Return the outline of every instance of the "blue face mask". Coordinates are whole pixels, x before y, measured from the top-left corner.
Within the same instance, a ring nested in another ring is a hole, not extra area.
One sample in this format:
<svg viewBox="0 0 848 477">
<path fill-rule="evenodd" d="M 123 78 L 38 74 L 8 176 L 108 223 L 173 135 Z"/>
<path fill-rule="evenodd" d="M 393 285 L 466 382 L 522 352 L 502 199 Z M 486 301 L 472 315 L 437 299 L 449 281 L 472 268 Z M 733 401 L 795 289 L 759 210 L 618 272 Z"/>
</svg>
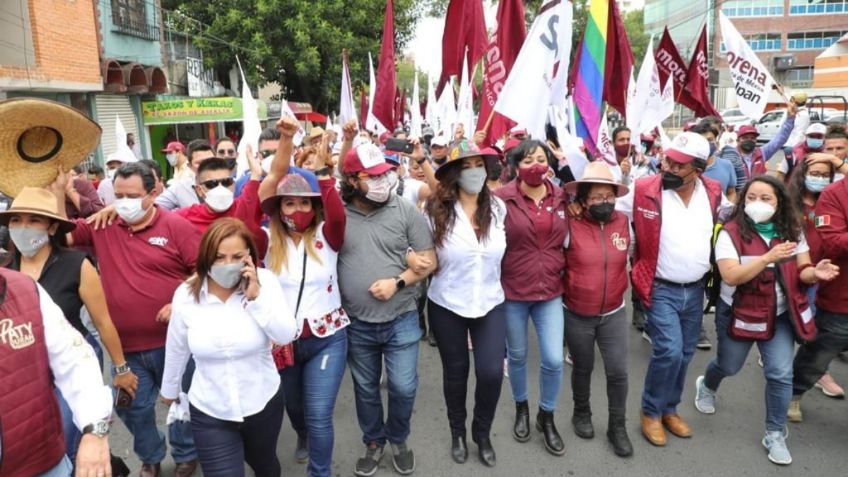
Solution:
<svg viewBox="0 0 848 477">
<path fill-rule="evenodd" d="M 829 178 L 823 177 L 817 177 L 806 175 L 804 183 L 805 183 L 805 187 L 809 192 L 818 193 L 822 192 L 827 186 L 831 183 Z"/>
<path fill-rule="evenodd" d="M 716 143 L 710 141 L 709 146 L 710 150 L 709 155 L 709 157 L 715 156 L 714 155 L 717 149 L 717 147 Z"/>
<path fill-rule="evenodd" d="M 808 149 L 817 150 L 821 149 L 823 147 L 824 141 L 823 139 L 815 138 L 807 138 L 806 141 L 806 145 Z"/>
</svg>

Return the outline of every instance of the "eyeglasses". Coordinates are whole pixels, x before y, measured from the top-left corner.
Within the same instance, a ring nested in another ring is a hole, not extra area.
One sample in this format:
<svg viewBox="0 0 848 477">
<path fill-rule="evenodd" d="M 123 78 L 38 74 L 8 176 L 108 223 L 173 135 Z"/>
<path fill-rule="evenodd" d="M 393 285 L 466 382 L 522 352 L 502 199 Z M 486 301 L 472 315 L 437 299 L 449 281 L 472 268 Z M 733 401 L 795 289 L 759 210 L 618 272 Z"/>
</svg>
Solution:
<svg viewBox="0 0 848 477">
<path fill-rule="evenodd" d="M 263 156 L 261 157 L 266 158 L 270 156 L 275 154 L 276 151 L 272 150 L 260 150 L 259 153 Z"/>
<path fill-rule="evenodd" d="M 587 202 L 597 204 L 603 203 L 614 204 L 616 200 L 616 196 L 592 196 L 587 198 Z"/>
<path fill-rule="evenodd" d="M 234 157 L 236 154 L 236 150 L 234 149 L 218 149 L 217 151 L 217 155 L 220 156 Z"/>
<path fill-rule="evenodd" d="M 233 178 L 229 177 L 228 178 L 207 180 L 200 183 L 207 189 L 213 189 L 221 185 L 228 187 L 232 186 L 235 182 Z"/>
</svg>

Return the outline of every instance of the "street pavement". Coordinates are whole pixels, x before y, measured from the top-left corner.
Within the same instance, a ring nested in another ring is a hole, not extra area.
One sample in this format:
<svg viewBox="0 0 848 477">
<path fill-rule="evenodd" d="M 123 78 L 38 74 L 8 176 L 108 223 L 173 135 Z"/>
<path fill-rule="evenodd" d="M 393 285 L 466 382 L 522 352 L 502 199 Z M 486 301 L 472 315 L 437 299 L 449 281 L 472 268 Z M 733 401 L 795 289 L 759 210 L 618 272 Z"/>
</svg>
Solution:
<svg viewBox="0 0 848 477">
<path fill-rule="evenodd" d="M 492 442 L 497 454 L 497 467 L 487 468 L 477 459 L 477 447 L 469 439 L 469 460 L 460 466 L 450 458 L 450 435 L 442 392 L 441 363 L 436 349 L 420 342 L 419 386 L 409 443 L 416 456 L 416 475 L 421 476 L 641 476 L 802 476 L 816 477 L 848 475 L 848 417 L 846 401 L 828 398 L 815 388 L 806 394 L 802 403 L 804 423 L 789 425 L 788 445 L 794 460 L 790 466 L 781 467 L 768 462 L 762 443 L 765 415 L 764 393 L 765 381 L 754 350 L 739 375 L 724 380 L 718 395 L 717 413 L 711 416 L 700 414 L 693 406 L 694 382 L 715 354 L 715 350 L 697 352 L 690 367 L 683 399 L 678 411 L 694 428 L 694 437 L 682 440 L 671 435 L 665 448 L 652 447 L 642 436 L 639 429 L 639 405 L 647 363 L 651 352 L 650 346 L 632 326 L 629 341 L 630 372 L 628 406 L 628 430 L 635 449 L 634 457 L 623 459 L 614 455 L 606 439 L 607 419 L 605 385 L 602 360 L 597 354 L 592 389 L 593 419 L 596 435 L 591 441 L 575 437 L 570 424 L 571 408 L 570 366 L 566 364 L 559 410 L 555 415 L 558 428 L 566 443 L 566 454 L 558 458 L 546 452 L 540 434 L 534 430 L 532 439 L 525 443 L 516 443 L 511 434 L 514 410 L 509 381 L 504 379 L 498 410 L 493 427 Z M 356 418 L 351 376 L 346 372 L 335 410 L 334 476 L 352 476 L 354 464 L 364 449 Z M 296 436 L 286 418 L 280 437 L 277 453 L 281 461 L 284 476 L 305 475 L 307 467 L 294 460 Z M 113 452 L 125 459 L 136 476 L 141 465 L 132 451 L 131 436 L 117 419 L 110 439 Z M 533 420 L 538 403 L 538 350 L 533 331 L 529 361 L 530 404 Z M 848 386 L 848 364 L 837 359 L 830 368 L 837 382 Z M 389 446 L 376 476 L 398 475 L 392 468 Z M 715 342 L 715 329 L 712 315 L 707 315 L 705 321 L 711 339 Z M 173 475 L 174 464 L 169 455 L 163 466 L 163 476 Z M 469 386 L 469 430 L 473 403 L 473 371 Z M 159 422 L 164 427 L 165 407 L 159 404 Z"/>
</svg>

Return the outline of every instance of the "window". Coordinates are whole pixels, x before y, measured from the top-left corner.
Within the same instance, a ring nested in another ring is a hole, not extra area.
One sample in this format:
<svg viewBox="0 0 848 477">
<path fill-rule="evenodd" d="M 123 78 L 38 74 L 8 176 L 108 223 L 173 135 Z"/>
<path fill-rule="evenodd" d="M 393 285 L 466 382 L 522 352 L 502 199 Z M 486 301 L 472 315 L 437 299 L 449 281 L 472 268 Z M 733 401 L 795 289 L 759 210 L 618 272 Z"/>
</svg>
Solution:
<svg viewBox="0 0 848 477">
<path fill-rule="evenodd" d="M 787 50 L 799 50 L 822 49 L 829 47 L 845 34 L 848 30 L 841 31 L 807 32 L 788 33 Z"/>
<path fill-rule="evenodd" d="M 770 33 L 768 34 L 742 35 L 753 51 L 779 51 L 781 48 L 781 37 L 780 33 Z M 723 41 L 721 42 L 720 49 L 721 52 L 726 52 L 726 47 Z"/>
<path fill-rule="evenodd" d="M 729 0 L 722 3 L 722 12 L 729 17 L 749 17 L 772 16 L 783 16 L 784 12 L 784 4 L 783 0 Z"/>
<path fill-rule="evenodd" d="M 113 31 L 149 40 L 159 40 L 159 29 L 155 22 L 148 21 L 146 7 L 147 0 L 111 0 Z"/>
<path fill-rule="evenodd" d="M 848 0 L 819 0 L 815 3 L 812 3 L 808 0 L 790 0 L 790 15 L 808 15 L 827 14 L 848 12 Z"/>
</svg>

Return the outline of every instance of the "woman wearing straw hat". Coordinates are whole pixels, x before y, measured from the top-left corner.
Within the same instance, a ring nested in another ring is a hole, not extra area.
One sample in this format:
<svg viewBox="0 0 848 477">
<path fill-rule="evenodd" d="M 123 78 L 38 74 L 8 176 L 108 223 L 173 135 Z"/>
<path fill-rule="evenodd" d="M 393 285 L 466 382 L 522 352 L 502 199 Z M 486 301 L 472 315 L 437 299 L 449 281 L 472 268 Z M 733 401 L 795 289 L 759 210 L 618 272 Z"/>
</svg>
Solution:
<svg viewBox="0 0 848 477">
<path fill-rule="evenodd" d="M 134 395 L 139 380 L 126 364 L 120 340 L 109 315 L 98 272 L 85 253 L 66 248 L 65 234 L 75 228 L 75 224 L 59 213 L 56 196 L 44 189 L 27 187 L 21 190 L 8 210 L 0 213 L 0 224 L 9 226 L 10 241 L 6 267 L 20 271 L 37 281 L 42 286 L 61 309 L 68 322 L 88 340 L 102 363 L 102 351 L 96 340 L 84 325 L 80 316 L 83 305 L 88 310 L 103 342 L 117 371 L 113 381 L 114 386 Z M 81 435 L 73 421 L 70 408 L 59 393 L 66 443 L 66 452 L 73 462 Z M 62 173 L 58 182 L 67 180 L 67 176 Z"/>
<path fill-rule="evenodd" d="M 564 287 L 566 341 L 573 360 L 572 377 L 574 412 L 572 419 L 575 432 L 579 437 L 587 439 L 594 437 L 590 404 L 591 374 L 594 366 L 595 342 L 599 347 L 606 375 L 609 416 L 607 436 L 616 455 L 623 457 L 632 455 L 632 446 L 626 431 L 625 418 L 628 378 L 628 327 L 624 298 L 628 286 L 627 267 L 629 251 L 631 247 L 628 217 L 614 210 L 616 198 L 627 194 L 628 188 L 616 182 L 609 168 L 604 162 L 596 161 L 587 165 L 582 179 L 565 185 L 566 192 L 576 196 L 576 201 L 584 208 L 581 220 L 570 220 L 565 243 L 565 264 Z"/>
<path fill-rule="evenodd" d="M 262 210 L 270 217 L 270 245 L 266 260 L 268 267 L 278 278 L 287 301 L 294 309 L 299 338 L 294 344 L 294 363 L 280 371 L 288 414 L 298 434 L 298 454 L 303 455 L 308 446 L 308 476 L 327 476 L 331 474 L 334 437 L 333 424 L 333 411 L 345 367 L 348 345 L 346 327 L 351 323 L 341 305 L 336 263 L 344 239 L 346 218 L 344 207 L 326 163 L 329 153 L 326 136 L 321 141 L 314 156 L 318 186 L 313 176 L 307 181 L 308 171 L 287 174 L 291 155 L 292 136 L 296 131 L 296 123 L 282 122 L 280 147 L 259 192 Z"/>
<path fill-rule="evenodd" d="M 476 382 L 474 416 L 472 426 L 472 438 L 478 444 L 480 460 L 487 466 L 495 466 L 496 458 L 490 439 L 490 431 L 502 385 L 506 332 L 504 294 L 500 279 L 501 263 L 506 247 L 505 221 L 507 210 L 505 204 L 486 189 L 487 167 L 483 154 L 468 141 L 462 140 L 452 145 L 447 160 L 436 172 L 439 185 L 434 196 L 428 201 L 426 209 L 433 232 L 439 266 L 433 277 L 428 291 L 430 324 L 435 335 L 443 367 L 444 394 L 452 437 L 452 457 L 458 464 L 467 460 L 466 431 L 466 405 L 467 383 L 470 364 L 466 338 L 469 332 L 473 347 Z"/>
</svg>

